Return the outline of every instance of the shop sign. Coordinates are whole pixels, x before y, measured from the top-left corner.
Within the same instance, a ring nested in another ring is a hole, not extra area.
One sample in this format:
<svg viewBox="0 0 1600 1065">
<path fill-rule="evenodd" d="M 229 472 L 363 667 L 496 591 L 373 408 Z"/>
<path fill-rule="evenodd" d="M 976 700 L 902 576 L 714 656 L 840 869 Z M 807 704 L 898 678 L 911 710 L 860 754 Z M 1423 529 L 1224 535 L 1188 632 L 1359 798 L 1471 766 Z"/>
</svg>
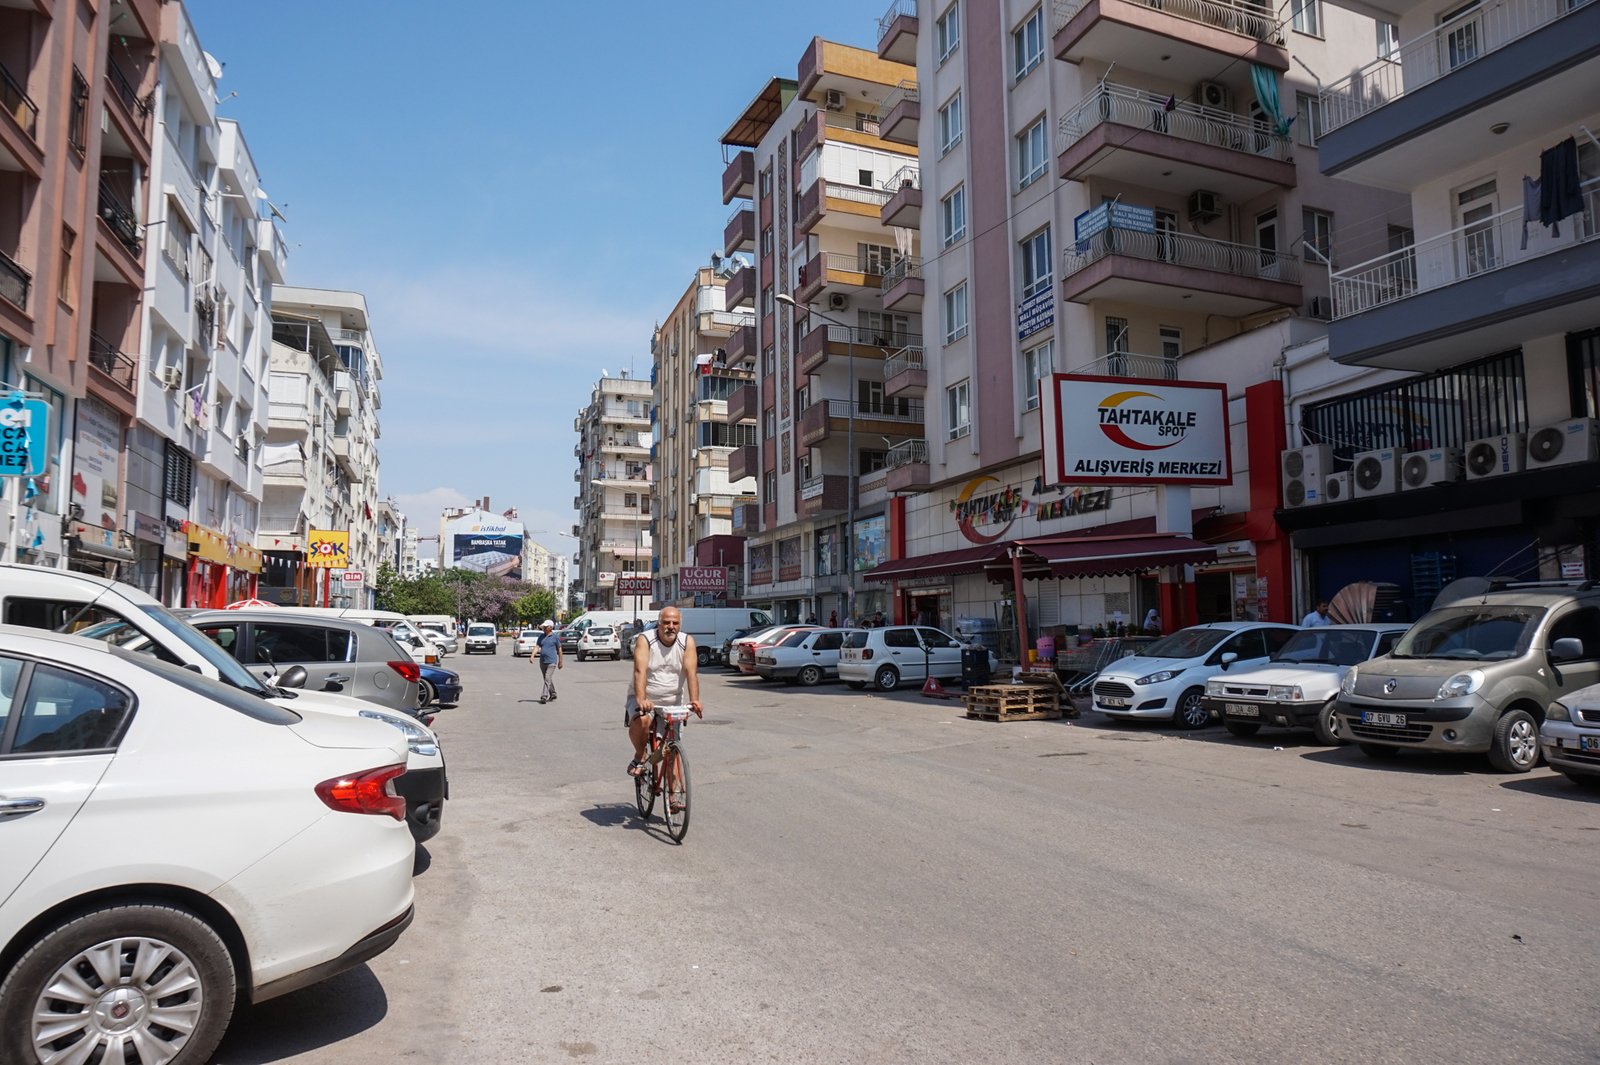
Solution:
<svg viewBox="0 0 1600 1065">
<path fill-rule="evenodd" d="M 168 529 L 164 521 L 134 511 L 130 511 L 132 522 L 132 531 L 136 539 L 157 544 L 165 544 L 167 537 Z"/>
<path fill-rule="evenodd" d="M 628 596 L 648 596 L 653 595 L 653 581 L 650 577 L 632 576 L 619 576 L 615 583 L 615 591 L 617 595 Z"/>
<path fill-rule="evenodd" d="M 857 572 L 869 571 L 888 560 L 888 519 L 885 514 L 856 521 L 854 532 L 855 539 L 853 563 Z"/>
<path fill-rule="evenodd" d="M 727 586 L 727 568 L 710 566 L 685 566 L 680 568 L 678 576 L 678 587 L 681 594 L 697 594 L 721 592 L 725 591 Z"/>
<path fill-rule="evenodd" d="M 1061 497 L 1048 503 L 1039 503 L 1034 505 L 1034 513 L 1038 520 L 1042 521 L 1106 510 L 1110 508 L 1112 495 L 1111 489 L 1087 489 L 1077 486 Z"/>
<path fill-rule="evenodd" d="M 46 401 L 26 398 L 25 393 L 16 390 L 0 407 L 0 475 L 38 477 L 45 473 L 48 456 L 48 427 L 50 407 Z"/>
<path fill-rule="evenodd" d="M 902 579 L 895 582 L 897 588 L 902 590 L 913 589 L 939 589 L 945 591 L 950 591 L 950 580 L 946 577 L 934 576 Z"/>
<path fill-rule="evenodd" d="M 755 585 L 771 584 L 773 579 L 773 562 L 772 545 L 768 543 L 749 547 L 750 584 Z"/>
<path fill-rule="evenodd" d="M 1095 375 L 1053 374 L 1048 389 L 1041 389 L 1044 482 L 1116 485 L 1226 485 L 1232 483 L 1226 385 L 1219 383 L 1152 381 Z"/>
<path fill-rule="evenodd" d="M 985 485 L 998 482 L 995 477 L 985 476 L 970 481 L 951 504 L 951 509 L 955 513 L 958 529 L 968 541 L 981 545 L 992 543 L 1003 537 L 1026 503 L 1021 489 L 1008 488 L 982 495 L 974 494 Z M 997 532 L 988 535 L 977 532 L 975 524 L 1001 525 Z"/>
<path fill-rule="evenodd" d="M 797 537 L 780 541 L 778 545 L 778 581 L 783 582 L 801 579 L 801 540 Z"/>
<path fill-rule="evenodd" d="M 1118 228 L 1147 233 L 1155 233 L 1155 218 L 1153 208 L 1144 207 L 1116 202 L 1105 202 L 1080 214 L 1074 220 L 1074 240 L 1080 243 L 1112 226 Z"/>
<path fill-rule="evenodd" d="M 349 530 L 321 530 L 311 529 L 308 534 L 308 565 L 313 568 L 336 569 L 343 569 L 347 567 L 349 559 Z"/>
<path fill-rule="evenodd" d="M 1017 324 L 1018 340 L 1023 339 L 1054 324 L 1054 289 L 1048 285 L 1045 289 L 1022 301 L 1017 307 Z"/>
<path fill-rule="evenodd" d="M 364 580 L 364 572 L 357 570 L 346 570 L 342 575 L 341 580 L 347 584 L 361 584 Z"/>
<path fill-rule="evenodd" d="M 122 429 L 119 418 L 111 409 L 87 396 L 77 406 L 78 435 L 73 452 L 72 501 L 82 507 L 82 520 L 85 525 L 110 530 L 118 529 L 119 496 L 118 487 Z"/>
</svg>

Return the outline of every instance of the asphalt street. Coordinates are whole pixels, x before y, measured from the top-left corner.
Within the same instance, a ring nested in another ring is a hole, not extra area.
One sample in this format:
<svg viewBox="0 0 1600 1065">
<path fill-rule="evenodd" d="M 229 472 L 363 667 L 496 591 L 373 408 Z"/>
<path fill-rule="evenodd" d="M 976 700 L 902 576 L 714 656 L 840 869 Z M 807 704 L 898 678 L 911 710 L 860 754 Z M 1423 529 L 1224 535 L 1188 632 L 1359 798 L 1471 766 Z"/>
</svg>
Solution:
<svg viewBox="0 0 1600 1065">
<path fill-rule="evenodd" d="M 682 846 L 635 815 L 621 705 L 630 663 L 566 662 L 556 703 L 538 705 L 538 670 L 502 644 L 499 655 L 448 659 L 468 686 L 463 704 L 438 716 L 452 787 L 441 834 L 418 853 L 416 922 L 396 946 L 364 967 L 240 1015 L 214 1060 L 221 1063 L 563 1062 L 1218 1062 L 1594 1062 L 1600 1059 L 1600 799 L 1542 768 L 1520 778 L 1495 774 L 1479 759 L 1370 761 L 1353 748 L 1320 749 L 1307 734 L 1270 730 L 1243 742 L 1217 728 L 1186 734 L 1164 727 L 1112 725 L 1091 711 L 1076 721 L 989 723 L 964 719 L 959 703 L 825 686 L 805 690 L 707 671 L 707 715 L 685 733 L 695 795 L 691 826 Z"/>
</svg>

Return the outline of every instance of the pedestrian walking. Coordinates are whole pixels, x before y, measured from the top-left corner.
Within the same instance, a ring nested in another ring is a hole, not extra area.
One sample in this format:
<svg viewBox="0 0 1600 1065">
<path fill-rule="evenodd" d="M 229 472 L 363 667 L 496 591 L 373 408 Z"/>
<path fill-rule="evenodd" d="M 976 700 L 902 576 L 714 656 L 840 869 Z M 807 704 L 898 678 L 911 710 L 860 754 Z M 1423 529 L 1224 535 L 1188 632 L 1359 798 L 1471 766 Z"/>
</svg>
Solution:
<svg viewBox="0 0 1600 1065">
<path fill-rule="evenodd" d="M 542 623 L 542 631 L 537 641 L 538 651 L 537 659 L 540 666 L 544 683 L 543 691 L 538 703 L 542 705 L 557 698 L 555 683 L 556 671 L 562 668 L 563 662 L 559 636 L 554 631 L 553 621 L 547 620 Z M 535 659 L 530 655 L 530 663 Z"/>
<path fill-rule="evenodd" d="M 838 627 L 838 617 L 837 610 L 830 611 L 829 628 L 832 629 Z"/>
</svg>

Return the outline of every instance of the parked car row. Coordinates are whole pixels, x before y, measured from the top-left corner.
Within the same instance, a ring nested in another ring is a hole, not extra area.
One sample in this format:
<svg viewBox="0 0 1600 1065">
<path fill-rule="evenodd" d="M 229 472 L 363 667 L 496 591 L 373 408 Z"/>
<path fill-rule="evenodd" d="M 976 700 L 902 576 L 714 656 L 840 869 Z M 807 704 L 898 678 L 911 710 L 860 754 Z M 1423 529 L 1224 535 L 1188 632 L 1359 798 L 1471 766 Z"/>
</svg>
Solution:
<svg viewBox="0 0 1600 1065">
<path fill-rule="evenodd" d="M 934 679 L 955 680 L 963 675 L 963 651 L 971 648 L 941 630 L 926 626 L 894 626 L 870 629 L 837 628 L 791 623 L 754 628 L 729 639 L 723 654 L 730 667 L 743 674 L 809 687 L 836 678 L 859 690 L 870 683 L 879 691 L 892 691 L 906 683 Z M 988 669 L 998 669 L 998 660 L 988 655 Z"/>
</svg>

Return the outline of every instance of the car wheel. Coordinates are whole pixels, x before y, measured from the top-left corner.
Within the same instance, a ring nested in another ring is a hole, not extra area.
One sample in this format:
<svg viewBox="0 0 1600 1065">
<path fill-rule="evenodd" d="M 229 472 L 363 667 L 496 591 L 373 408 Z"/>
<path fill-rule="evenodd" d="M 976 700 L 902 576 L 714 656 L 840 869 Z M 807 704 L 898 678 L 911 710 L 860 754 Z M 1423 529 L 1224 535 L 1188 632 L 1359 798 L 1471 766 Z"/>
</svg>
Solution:
<svg viewBox="0 0 1600 1065">
<path fill-rule="evenodd" d="M 586 654 L 580 650 L 576 655 L 577 661 L 581 663 L 586 661 Z"/>
<path fill-rule="evenodd" d="M 867 681 L 847 681 L 847 685 L 850 689 L 857 690 L 865 689 Z"/>
<path fill-rule="evenodd" d="M 711 664 L 712 660 L 711 654 L 709 650 L 702 648 L 697 648 L 697 666 L 700 668 L 706 668 Z"/>
<path fill-rule="evenodd" d="M 1396 756 L 1397 750 L 1396 746 L 1371 743 L 1359 743 L 1358 747 L 1365 756 L 1377 760 L 1387 760 Z"/>
<path fill-rule="evenodd" d="M 1511 710 L 1501 716 L 1494 728 L 1487 759 L 1494 768 L 1505 773 L 1527 773 L 1537 765 L 1539 758 L 1539 736 L 1537 724 L 1531 715 L 1521 710 Z"/>
<path fill-rule="evenodd" d="M 801 686 L 816 686 L 823 678 L 822 668 L 814 665 L 809 665 L 802 668 L 797 675 L 796 680 Z"/>
<path fill-rule="evenodd" d="M 9 1062 L 50 1061 L 69 1056 L 72 1061 L 139 1061 L 169 1065 L 201 1065 L 220 1041 L 234 1011 L 237 994 L 236 974 L 230 952 L 212 928 L 188 911 L 158 904 L 121 904 L 90 911 L 46 932 L 16 963 L 0 988 L 0 1059 Z"/>
<path fill-rule="evenodd" d="M 1200 729 L 1210 722 L 1210 713 L 1204 704 L 1204 688 L 1194 687 L 1181 694 L 1177 701 L 1173 716 L 1173 722 L 1179 729 Z"/>
<path fill-rule="evenodd" d="M 898 672 L 894 667 L 886 665 L 878 669 L 874 677 L 874 684 L 877 690 L 887 692 L 895 690 L 899 686 L 900 677 Z"/>
<path fill-rule="evenodd" d="M 1586 790 L 1600 790 L 1600 776 L 1563 769 L 1562 773 L 1571 783 Z"/>
<path fill-rule="evenodd" d="M 421 688 L 421 697 L 420 706 L 426 707 L 434 703 L 437 699 L 437 691 L 433 684 L 424 677 L 419 681 Z"/>
<path fill-rule="evenodd" d="M 1231 735 L 1241 738 L 1247 738 L 1256 735 L 1261 727 L 1259 723 L 1246 722 L 1224 719 L 1224 726 Z"/>
<path fill-rule="evenodd" d="M 1319 712 L 1313 724 L 1313 732 L 1318 743 L 1324 746 L 1338 746 L 1343 745 L 1345 741 L 1338 735 L 1338 724 L 1336 714 L 1334 710 L 1335 700 L 1330 699 Z"/>
</svg>

